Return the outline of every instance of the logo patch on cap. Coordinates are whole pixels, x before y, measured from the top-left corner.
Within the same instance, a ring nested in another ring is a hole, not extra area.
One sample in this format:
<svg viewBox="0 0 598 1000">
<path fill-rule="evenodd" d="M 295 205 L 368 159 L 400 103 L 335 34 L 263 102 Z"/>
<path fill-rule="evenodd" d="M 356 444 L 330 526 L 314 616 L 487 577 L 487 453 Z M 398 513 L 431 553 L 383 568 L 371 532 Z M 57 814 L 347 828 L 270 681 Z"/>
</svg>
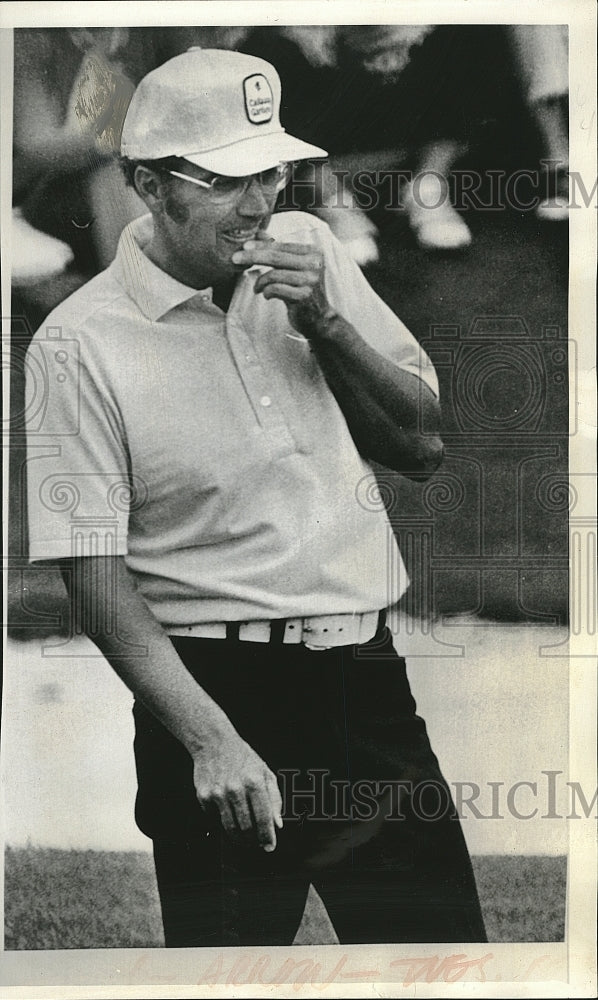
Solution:
<svg viewBox="0 0 598 1000">
<path fill-rule="evenodd" d="M 253 74 L 243 81 L 244 96 L 246 113 L 249 121 L 255 124 L 260 124 L 270 122 L 273 116 L 273 107 L 274 101 L 272 89 L 264 74 Z"/>
</svg>

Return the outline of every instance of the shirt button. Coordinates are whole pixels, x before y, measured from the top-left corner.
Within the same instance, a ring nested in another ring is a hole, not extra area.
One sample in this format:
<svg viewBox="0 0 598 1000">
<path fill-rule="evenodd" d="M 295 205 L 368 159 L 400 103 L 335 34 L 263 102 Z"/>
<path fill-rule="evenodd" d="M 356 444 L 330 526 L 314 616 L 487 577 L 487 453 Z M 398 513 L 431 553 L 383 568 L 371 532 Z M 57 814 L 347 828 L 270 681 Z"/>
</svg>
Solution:
<svg viewBox="0 0 598 1000">
<path fill-rule="evenodd" d="M 209 301 L 209 296 L 204 294 L 200 296 L 202 302 L 206 302 Z"/>
<path fill-rule="evenodd" d="M 263 395 L 260 400 L 260 404 L 264 407 L 268 407 L 271 406 L 272 402 L 271 398 L 267 395 Z"/>
</svg>

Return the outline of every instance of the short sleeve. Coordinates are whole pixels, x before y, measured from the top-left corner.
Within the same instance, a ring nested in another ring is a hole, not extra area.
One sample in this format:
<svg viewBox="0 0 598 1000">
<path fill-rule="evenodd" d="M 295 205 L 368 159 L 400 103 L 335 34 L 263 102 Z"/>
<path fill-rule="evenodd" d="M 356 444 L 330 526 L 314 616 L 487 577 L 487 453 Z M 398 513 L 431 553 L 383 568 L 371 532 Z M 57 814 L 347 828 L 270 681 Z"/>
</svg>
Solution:
<svg viewBox="0 0 598 1000">
<path fill-rule="evenodd" d="M 318 239 L 325 254 L 326 268 L 326 291 L 330 303 L 360 334 L 367 343 L 398 366 L 417 375 L 438 396 L 439 392 L 437 376 L 431 361 L 407 327 L 376 293 L 365 278 L 361 270 L 327 226 L 322 223 L 317 229 Z"/>
<path fill-rule="evenodd" d="M 75 334 L 70 336 L 59 327 L 46 327 L 44 335 L 34 337 L 26 356 L 27 496 L 28 500 L 29 561 L 83 556 L 125 555 L 127 551 L 128 516 L 133 492 L 124 433 L 120 424 L 118 410 L 105 379 L 101 377 L 91 357 L 85 357 L 84 338 Z"/>
</svg>

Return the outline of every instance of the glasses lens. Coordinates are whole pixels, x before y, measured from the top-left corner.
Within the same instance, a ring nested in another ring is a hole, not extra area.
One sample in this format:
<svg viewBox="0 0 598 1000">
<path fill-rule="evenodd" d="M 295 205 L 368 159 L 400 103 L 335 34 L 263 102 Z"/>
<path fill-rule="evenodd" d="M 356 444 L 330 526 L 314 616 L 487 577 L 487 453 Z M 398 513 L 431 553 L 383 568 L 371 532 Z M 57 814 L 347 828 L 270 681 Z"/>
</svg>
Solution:
<svg viewBox="0 0 598 1000">
<path fill-rule="evenodd" d="M 211 189 L 215 197 L 226 199 L 234 196 L 242 192 L 246 185 L 246 179 L 242 177 L 233 177 L 221 175 L 217 175 L 213 180 L 211 185 Z"/>
<path fill-rule="evenodd" d="M 261 172 L 259 177 L 262 187 L 272 190 L 272 189 L 279 190 L 287 183 L 290 173 L 289 164 L 279 164 L 277 166 Z"/>
<path fill-rule="evenodd" d="M 277 166 L 247 177 L 234 177 L 218 175 L 211 181 L 211 189 L 215 198 L 224 200 L 238 196 L 244 192 L 255 176 L 263 190 L 272 192 L 281 190 L 288 182 L 291 173 L 292 163 L 282 163 Z"/>
</svg>

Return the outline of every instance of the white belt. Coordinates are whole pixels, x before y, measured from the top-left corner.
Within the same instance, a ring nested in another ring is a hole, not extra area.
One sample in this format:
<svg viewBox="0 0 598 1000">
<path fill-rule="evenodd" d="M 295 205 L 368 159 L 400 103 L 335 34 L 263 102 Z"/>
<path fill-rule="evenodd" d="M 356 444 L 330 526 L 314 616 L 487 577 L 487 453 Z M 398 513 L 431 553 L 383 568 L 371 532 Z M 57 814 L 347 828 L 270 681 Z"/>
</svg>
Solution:
<svg viewBox="0 0 598 1000">
<path fill-rule="evenodd" d="M 308 649 L 321 650 L 344 645 L 362 644 L 372 639 L 385 619 L 384 612 L 373 611 L 359 614 L 341 614 L 277 620 L 259 620 L 243 622 L 210 622 L 193 625 L 165 627 L 169 635 L 217 639 L 231 638 L 260 643 L 279 642 L 287 644 L 304 644 Z"/>
</svg>

